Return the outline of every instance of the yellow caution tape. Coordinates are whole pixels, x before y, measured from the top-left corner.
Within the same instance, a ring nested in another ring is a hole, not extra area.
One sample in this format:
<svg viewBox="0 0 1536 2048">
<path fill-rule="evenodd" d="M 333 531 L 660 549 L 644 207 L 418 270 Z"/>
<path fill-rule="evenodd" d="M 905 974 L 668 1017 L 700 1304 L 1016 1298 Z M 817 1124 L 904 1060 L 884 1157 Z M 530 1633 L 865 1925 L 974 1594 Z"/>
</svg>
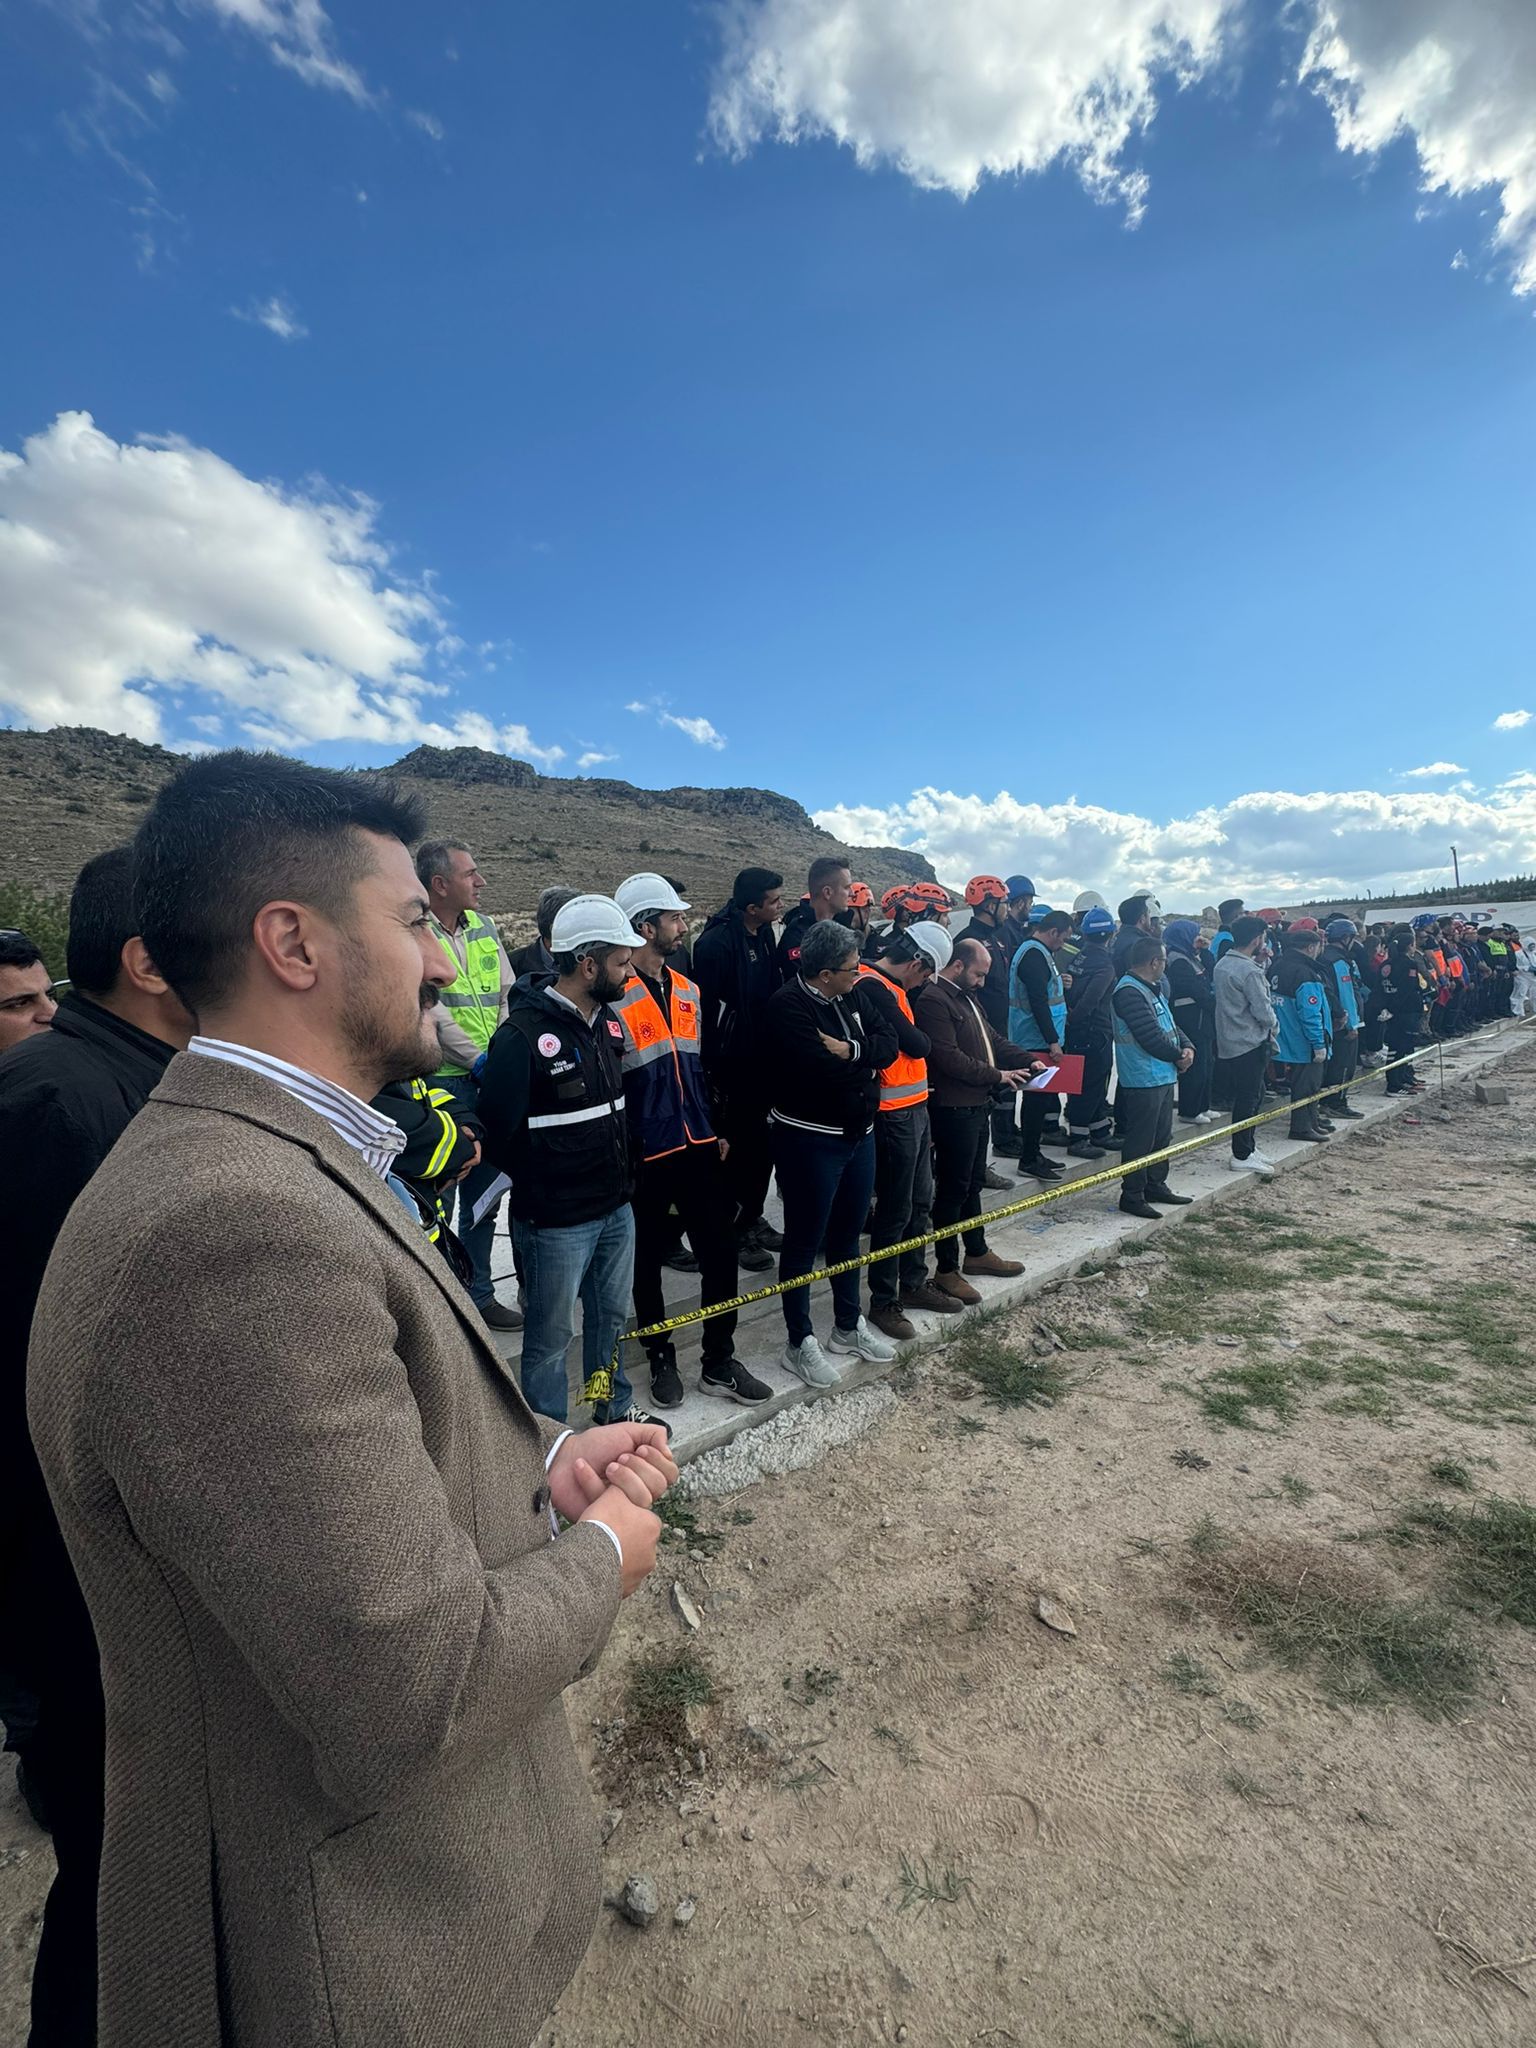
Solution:
<svg viewBox="0 0 1536 2048">
<path fill-rule="evenodd" d="M 1424 1046 L 1316 1093 L 1238 1122 L 1225 1124 L 1130 1162 L 1071 1179 L 1043 1191 L 927 1233 L 808 1272 L 623 1333 L 617 1340 L 611 1365 L 592 1374 L 584 1384 L 582 1399 L 593 1404 L 610 1399 L 623 1343 L 666 1334 L 887 1259 L 894 1258 L 979 1227 L 993 1225 L 1188 1154 L 1240 1132 L 1257 1127 L 1382 1076 L 1394 1068 L 1424 1058 L 1432 1047 Z"/>
</svg>

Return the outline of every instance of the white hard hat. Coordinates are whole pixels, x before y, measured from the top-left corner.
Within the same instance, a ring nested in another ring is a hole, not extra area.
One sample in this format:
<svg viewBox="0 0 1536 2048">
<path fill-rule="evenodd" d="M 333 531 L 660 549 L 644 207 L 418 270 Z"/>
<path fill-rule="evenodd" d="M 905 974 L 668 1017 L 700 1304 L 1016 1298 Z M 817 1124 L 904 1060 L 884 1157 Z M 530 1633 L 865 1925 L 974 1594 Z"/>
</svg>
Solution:
<svg viewBox="0 0 1536 2048">
<path fill-rule="evenodd" d="M 939 973 L 950 963 L 953 951 L 953 941 L 949 932 L 943 927 L 927 919 L 908 927 L 905 936 L 932 961 L 934 973 Z"/>
<path fill-rule="evenodd" d="M 1154 918 L 1160 918 L 1162 914 L 1162 907 L 1160 901 L 1149 891 L 1140 892 L 1140 898 L 1144 901 L 1147 913 Z"/>
<path fill-rule="evenodd" d="M 645 944 L 643 937 L 632 929 L 626 916 L 614 899 L 600 894 L 581 894 L 573 898 L 556 913 L 551 933 L 550 950 L 555 954 L 573 952 L 583 945 L 594 944 L 639 948 Z"/>
<path fill-rule="evenodd" d="M 1107 908 L 1106 902 L 1097 892 L 1090 890 L 1083 890 L 1074 900 L 1072 907 L 1074 915 L 1079 915 L 1093 908 L 1103 909 Z"/>
<path fill-rule="evenodd" d="M 632 920 L 646 910 L 687 911 L 691 906 L 680 897 L 673 885 L 658 873 L 642 872 L 625 879 L 614 892 L 614 899 L 626 917 Z"/>
</svg>

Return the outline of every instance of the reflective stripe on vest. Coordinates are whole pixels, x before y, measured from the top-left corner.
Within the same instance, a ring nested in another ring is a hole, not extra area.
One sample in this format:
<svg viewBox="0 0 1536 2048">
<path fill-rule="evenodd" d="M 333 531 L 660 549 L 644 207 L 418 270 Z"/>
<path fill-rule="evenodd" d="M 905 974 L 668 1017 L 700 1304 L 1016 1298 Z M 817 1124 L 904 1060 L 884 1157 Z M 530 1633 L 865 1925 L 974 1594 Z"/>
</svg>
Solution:
<svg viewBox="0 0 1536 2048">
<path fill-rule="evenodd" d="M 884 1111 L 903 1110 L 922 1105 L 929 1097 L 926 1060 L 898 1052 L 897 1058 L 880 1072 L 880 1089 L 879 1110 Z M 915 1018 L 906 992 L 876 969 L 860 963 L 858 975 L 884 983 L 894 997 L 902 1014 L 915 1029 Z"/>
<path fill-rule="evenodd" d="M 1009 1038 L 1015 1045 L 1032 1050 L 1042 1050 L 1051 1042 L 1042 1037 L 1031 1007 L 1017 999 L 1019 990 L 1018 978 L 1020 963 L 1025 952 L 1033 950 L 1043 954 L 1048 968 L 1047 997 L 1056 1043 L 1060 1043 L 1068 1014 L 1062 979 L 1054 954 L 1039 939 L 1026 938 L 1015 951 L 1010 971 L 1010 997 Z"/>
<path fill-rule="evenodd" d="M 441 932 L 435 934 L 456 975 L 453 982 L 439 991 L 438 1000 L 452 1013 L 453 1020 L 481 1052 L 487 1049 L 500 1019 L 501 991 L 501 954 L 493 926 L 475 912 L 465 912 L 465 965 L 461 968 L 450 940 Z M 456 1075 L 465 1071 L 458 1063 L 446 1062 L 436 1072 Z"/>
<path fill-rule="evenodd" d="M 1120 1085 L 1129 1088 L 1165 1086 L 1177 1080 L 1177 1067 L 1146 1051 L 1117 1010 L 1112 1010 L 1116 1068 Z M 1116 989 L 1128 987 L 1138 990 L 1150 1002 L 1159 1025 L 1167 1036 L 1177 1041 L 1178 1035 L 1169 1005 L 1158 988 L 1127 972 L 1116 982 Z"/>
<path fill-rule="evenodd" d="M 698 987 L 685 975 L 669 971 L 666 982 L 670 1015 L 664 1013 L 648 983 L 638 972 L 632 972 L 619 999 L 610 1006 L 623 1032 L 622 1069 L 631 1128 L 643 1159 L 649 1161 L 684 1151 L 688 1145 L 713 1146 L 717 1143 L 710 1116 L 701 1056 L 701 1005 Z"/>
<path fill-rule="evenodd" d="M 592 1121 L 614 1115 L 621 1105 L 616 1101 L 607 1101 L 591 1106 L 565 1112 L 555 1112 L 528 1117 L 526 1127 L 530 1130 L 573 1125 Z"/>
</svg>

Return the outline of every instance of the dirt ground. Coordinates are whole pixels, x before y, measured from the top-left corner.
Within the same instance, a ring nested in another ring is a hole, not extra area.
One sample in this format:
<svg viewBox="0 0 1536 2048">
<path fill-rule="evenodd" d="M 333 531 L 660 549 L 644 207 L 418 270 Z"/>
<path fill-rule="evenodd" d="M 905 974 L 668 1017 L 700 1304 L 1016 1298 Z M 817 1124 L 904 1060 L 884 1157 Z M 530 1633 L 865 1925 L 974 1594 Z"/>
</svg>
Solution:
<svg viewBox="0 0 1536 2048">
<path fill-rule="evenodd" d="M 1536 1046 L 1505 1063 L 1508 1107 L 1476 1107 L 1469 1082 L 1382 1130 L 1157 1236 L 1149 1250 L 1059 1287 L 896 1380 L 897 1401 L 869 1433 L 805 1472 L 683 1506 L 653 1585 L 627 1605 L 602 1670 L 569 1698 L 600 1806 L 619 1812 L 604 1858 L 614 1893 L 636 1872 L 655 1878 L 660 1914 L 643 1932 L 610 1909 L 540 2048 L 890 2043 L 1215 2048 L 1452 2048 L 1536 2043 L 1536 1634 L 1536 1551 L 1532 1517 L 1509 1516 L 1501 1549 L 1478 1548 L 1507 1501 L 1536 1499 Z M 19 2042 L 22 1987 L 48 1855 L 13 1803 L 0 1816 L 4 1918 L 3 2040 Z M 703 1618 L 693 1636 L 673 1608 L 677 1581 Z M 1042 1597 L 1078 1632 L 1054 1633 L 1037 1615 Z M 1045 1405 L 1005 1405 L 986 1390 L 1035 1393 Z"/>
</svg>

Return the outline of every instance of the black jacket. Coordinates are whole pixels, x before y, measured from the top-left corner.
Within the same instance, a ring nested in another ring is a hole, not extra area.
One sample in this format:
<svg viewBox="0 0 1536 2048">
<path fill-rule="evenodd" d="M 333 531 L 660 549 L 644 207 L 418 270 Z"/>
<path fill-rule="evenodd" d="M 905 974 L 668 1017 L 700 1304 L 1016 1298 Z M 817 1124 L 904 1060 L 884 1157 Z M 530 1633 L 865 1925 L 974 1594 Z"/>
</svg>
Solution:
<svg viewBox="0 0 1536 2048">
<path fill-rule="evenodd" d="M 1006 920 L 995 926 L 979 925 L 974 919 L 959 936 L 974 940 L 986 947 L 990 957 L 987 979 L 976 995 L 990 1026 L 1001 1036 L 1006 1036 L 1009 1006 L 1009 977 L 1013 955 L 1021 941 L 1012 938 Z"/>
<path fill-rule="evenodd" d="M 509 996 L 508 1016 L 493 1035 L 480 1083 L 476 1114 L 484 1128 L 486 1156 L 510 1179 L 509 1210 L 514 1218 L 545 1228 L 566 1227 L 602 1218 L 629 1201 L 633 1187 L 621 1062 L 622 1039 L 619 1024 L 605 1005 L 588 1021 L 552 993 L 553 975 L 517 983 Z"/>
<path fill-rule="evenodd" d="M 786 983 L 795 979 L 798 973 L 800 943 L 806 931 L 817 921 L 813 907 L 808 899 L 801 898 L 785 917 L 777 954 L 778 969 L 781 981 Z"/>
<path fill-rule="evenodd" d="M 510 954 L 509 963 L 514 979 L 519 980 L 531 975 L 553 972 L 553 960 L 542 939 L 536 936 L 530 943 Z"/>
<path fill-rule="evenodd" d="M 702 1056 L 712 1084 L 727 1090 L 744 1083 L 762 1092 L 760 1047 L 768 1002 L 780 983 L 771 924 L 749 933 L 742 911 L 731 903 L 711 917 L 693 945 L 692 976 L 699 985 L 702 1009 Z"/>
<path fill-rule="evenodd" d="M 71 1205 L 160 1079 L 176 1050 L 75 993 L 64 994 L 50 1031 L 29 1036 L 0 1058 L 0 1124 L 5 1140 L 5 1170 L 0 1176 L 0 1233 L 10 1277 L 0 1329 L 0 1624 L 7 1666 L 35 1690 L 69 1687 L 84 1710 L 98 1685 L 94 1637 L 31 1444 L 25 1409 L 25 1363 L 33 1310 L 53 1244 Z"/>
<path fill-rule="evenodd" d="M 1082 942 L 1075 958 L 1071 982 L 1067 986 L 1068 1017 L 1063 1044 L 1066 1051 L 1080 1053 L 1108 1048 L 1113 1038 L 1111 999 L 1116 979 L 1108 943 Z"/>
<path fill-rule="evenodd" d="M 1169 952 L 1167 960 L 1166 978 L 1170 993 L 1170 1002 L 1175 1022 L 1196 1047 L 1209 1044 L 1214 1032 L 1215 994 L 1209 978 L 1197 960 L 1181 952 Z"/>
<path fill-rule="evenodd" d="M 821 999 L 798 975 L 779 990 L 768 1006 L 764 1054 L 770 1071 L 772 1112 L 780 1121 L 854 1139 L 871 1129 L 879 1100 L 879 1071 L 897 1057 L 897 1035 L 875 1003 L 865 1000 L 859 985 L 844 999 Z M 853 1045 L 852 1059 L 833 1054 L 820 1042 L 822 1033 Z"/>
</svg>

